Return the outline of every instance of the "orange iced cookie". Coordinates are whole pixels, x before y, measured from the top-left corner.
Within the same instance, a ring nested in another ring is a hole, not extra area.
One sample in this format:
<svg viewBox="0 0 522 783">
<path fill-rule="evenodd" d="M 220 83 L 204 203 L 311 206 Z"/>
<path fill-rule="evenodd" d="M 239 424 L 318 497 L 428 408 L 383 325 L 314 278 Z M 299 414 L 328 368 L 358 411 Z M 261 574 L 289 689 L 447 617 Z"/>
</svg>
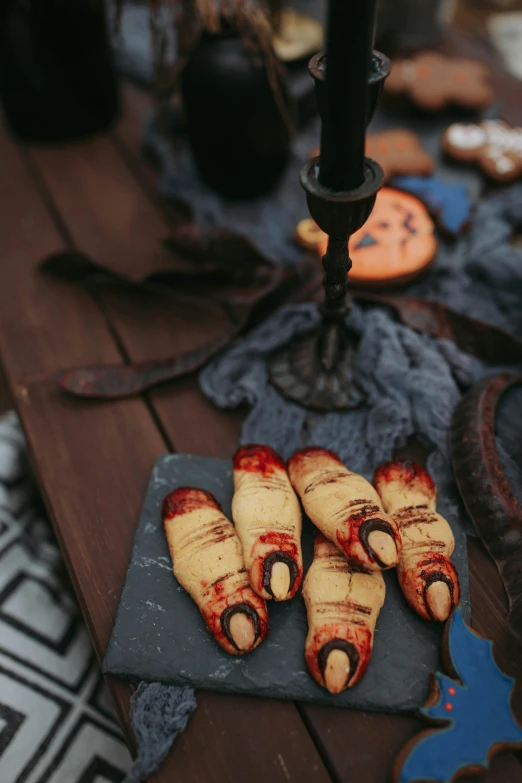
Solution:
<svg viewBox="0 0 522 783">
<path fill-rule="evenodd" d="M 374 286 L 403 284 L 414 278 L 430 265 L 436 255 L 437 245 L 433 222 L 421 201 L 414 196 L 392 188 L 382 188 L 377 195 L 375 206 L 366 224 L 349 239 L 349 254 L 353 264 L 349 277 L 351 284 L 362 286 Z M 297 225 L 296 239 L 303 247 L 316 250 L 320 256 L 325 254 L 327 246 L 327 235 L 320 230 L 312 219 L 308 218 Z"/>
</svg>

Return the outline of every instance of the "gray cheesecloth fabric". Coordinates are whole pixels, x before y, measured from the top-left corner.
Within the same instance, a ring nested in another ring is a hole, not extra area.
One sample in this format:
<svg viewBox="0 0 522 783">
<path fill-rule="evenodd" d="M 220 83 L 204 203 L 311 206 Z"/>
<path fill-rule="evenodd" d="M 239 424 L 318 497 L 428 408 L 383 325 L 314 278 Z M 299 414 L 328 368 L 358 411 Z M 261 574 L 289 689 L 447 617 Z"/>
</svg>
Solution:
<svg viewBox="0 0 522 783">
<path fill-rule="evenodd" d="M 214 360 L 200 374 L 201 391 L 220 408 L 233 408 L 246 403 L 251 407 L 242 429 L 241 442 L 267 442 L 287 459 L 295 449 L 312 443 L 335 450 L 350 468 L 370 478 L 377 465 L 386 460 L 413 435 L 431 451 L 426 464 L 438 487 L 440 512 L 473 533 L 458 495 L 449 460 L 447 437 L 451 414 L 461 394 L 482 376 L 505 368 L 488 366 L 457 348 L 453 342 L 421 335 L 394 321 L 386 310 L 374 307 L 365 310 L 355 305 L 346 323 L 360 336 L 356 365 L 356 379 L 367 395 L 367 403 L 354 411 L 325 414 L 312 413 L 282 398 L 268 381 L 267 358 L 271 351 L 316 325 L 318 317 L 315 304 L 286 306 Z M 522 185 L 516 185 L 479 203 L 470 230 L 451 245 L 441 241 L 436 264 L 426 277 L 408 287 L 407 294 L 445 303 L 460 312 L 497 325 L 522 338 L 522 252 L 509 243 L 516 226 L 522 222 Z M 193 689 L 141 684 L 134 700 L 133 722 L 139 745 L 138 757 L 127 782 L 134 783 L 145 770 L 155 770 L 195 706 Z M 497 436 L 497 445 L 506 473 L 515 492 L 521 497 L 522 480 L 519 464 L 521 433 L 512 426 L 520 409 L 520 396 L 507 396 Z"/>
<path fill-rule="evenodd" d="M 313 327 L 318 318 L 316 306 L 308 304 L 284 308 L 207 366 L 200 375 L 202 391 L 219 407 L 231 409 L 246 402 L 251 408 L 242 429 L 242 442 L 262 441 L 271 445 L 287 459 L 296 448 L 311 444 L 332 447 L 353 470 L 370 478 L 377 464 L 387 459 L 413 435 L 431 450 L 427 465 L 440 487 L 441 500 L 455 495 L 448 457 L 447 434 L 451 413 L 462 391 L 485 373 L 497 370 L 462 352 L 450 341 L 421 335 L 396 322 L 386 310 L 373 307 L 367 311 L 355 305 L 346 323 L 361 337 L 356 362 L 356 379 L 368 396 L 367 403 L 354 411 L 325 414 L 312 413 L 282 398 L 268 382 L 266 358 L 270 352 Z M 445 303 L 456 310 L 496 325 L 522 337 L 522 252 L 508 243 L 516 223 L 522 220 L 522 185 L 517 185 L 479 204 L 470 231 L 453 244 L 441 243 L 436 264 L 426 277 L 408 288 L 407 294 Z"/>
<path fill-rule="evenodd" d="M 138 751 L 132 767 L 125 779 L 124 783 L 139 783 L 155 772 L 165 757 L 176 737 L 185 727 L 191 714 L 197 706 L 193 688 L 168 686 L 161 683 L 147 683 L 141 682 L 132 697 L 131 704 L 132 725 L 137 745 Z"/>
</svg>

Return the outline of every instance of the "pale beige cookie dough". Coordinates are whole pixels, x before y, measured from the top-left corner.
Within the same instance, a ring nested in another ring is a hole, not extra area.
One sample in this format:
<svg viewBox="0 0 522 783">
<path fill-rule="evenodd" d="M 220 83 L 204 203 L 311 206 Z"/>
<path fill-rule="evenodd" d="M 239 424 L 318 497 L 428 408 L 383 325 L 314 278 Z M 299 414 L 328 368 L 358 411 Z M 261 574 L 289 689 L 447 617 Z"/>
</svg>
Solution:
<svg viewBox="0 0 522 783">
<path fill-rule="evenodd" d="M 288 469 L 291 482 L 301 499 L 305 512 L 320 531 L 343 552 L 350 562 L 371 570 L 378 570 L 393 567 L 398 563 L 401 541 L 397 526 L 393 519 L 384 512 L 378 494 L 369 482 L 361 476 L 348 470 L 334 453 L 325 449 L 312 447 L 295 453 L 289 461 Z"/>
<path fill-rule="evenodd" d="M 264 445 L 252 444 L 241 447 L 233 457 L 233 477 L 235 491 L 232 504 L 232 516 L 242 545 L 244 560 L 251 586 L 262 598 L 281 601 L 293 598 L 301 583 L 303 574 L 301 543 L 302 516 L 299 502 L 291 485 L 284 462 L 274 450 Z"/>
<path fill-rule="evenodd" d="M 265 601 L 256 594 L 250 586 L 243 559 L 241 545 L 233 524 L 227 519 L 214 497 L 209 493 L 199 489 L 182 487 L 173 491 L 164 499 L 162 508 L 163 522 L 176 578 L 196 603 L 202 614 L 210 632 L 218 644 L 227 652 L 234 655 L 242 654 L 255 649 L 268 633 L 268 615 Z"/>
</svg>

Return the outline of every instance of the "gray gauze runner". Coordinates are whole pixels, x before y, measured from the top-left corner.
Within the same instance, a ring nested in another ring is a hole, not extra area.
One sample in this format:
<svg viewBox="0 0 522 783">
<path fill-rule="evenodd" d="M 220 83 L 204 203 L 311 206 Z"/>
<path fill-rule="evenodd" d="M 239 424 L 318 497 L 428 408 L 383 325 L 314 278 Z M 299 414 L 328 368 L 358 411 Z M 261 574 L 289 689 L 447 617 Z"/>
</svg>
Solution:
<svg viewBox="0 0 522 783">
<path fill-rule="evenodd" d="M 421 335 L 394 321 L 388 312 L 377 307 L 365 311 L 356 305 L 346 322 L 360 338 L 356 364 L 356 379 L 367 395 L 367 403 L 351 412 L 323 414 L 312 413 L 282 398 L 268 381 L 267 355 L 294 337 L 311 329 L 318 321 L 317 308 L 310 304 L 284 308 L 206 367 L 201 373 L 200 382 L 203 393 L 221 408 L 234 408 L 247 402 L 251 409 L 242 428 L 241 441 L 269 443 L 287 459 L 296 448 L 314 444 L 334 449 L 351 469 L 370 478 L 379 463 L 387 459 L 413 435 L 429 449 L 428 468 L 439 486 L 440 511 L 467 525 L 457 494 L 449 461 L 447 437 L 451 413 L 462 392 L 485 373 L 497 370 L 462 352 L 450 341 Z M 408 294 L 442 302 L 466 314 L 505 328 L 522 337 L 522 252 L 509 243 L 515 224 L 522 219 L 522 186 L 518 185 L 480 203 L 469 232 L 452 245 L 441 243 L 436 264 L 428 275 L 408 289 Z"/>
</svg>

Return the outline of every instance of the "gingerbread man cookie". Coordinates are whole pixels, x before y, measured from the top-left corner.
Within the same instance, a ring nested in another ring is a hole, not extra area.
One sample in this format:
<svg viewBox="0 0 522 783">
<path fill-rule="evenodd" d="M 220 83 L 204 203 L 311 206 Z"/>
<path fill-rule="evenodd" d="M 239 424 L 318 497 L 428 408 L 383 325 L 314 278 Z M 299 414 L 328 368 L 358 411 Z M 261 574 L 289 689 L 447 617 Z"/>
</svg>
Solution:
<svg viewBox="0 0 522 783">
<path fill-rule="evenodd" d="M 365 155 L 377 161 L 383 170 L 384 176 L 386 182 L 393 177 L 410 175 L 425 176 L 433 173 L 435 166 L 434 160 L 422 147 L 418 135 L 406 129 L 395 129 L 367 135 Z"/>
<path fill-rule="evenodd" d="M 433 173 L 435 166 L 433 158 L 423 149 L 419 136 L 413 132 L 406 129 L 394 129 L 375 133 L 369 133 L 366 138 L 365 154 L 376 161 L 382 167 L 385 183 L 395 176 L 425 176 Z M 313 148 L 308 157 L 317 157 L 320 153 L 319 148 Z"/>
<path fill-rule="evenodd" d="M 477 163 L 488 176 L 500 182 L 510 182 L 522 174 L 522 127 L 513 127 L 500 120 L 487 120 L 476 124 L 466 124 L 456 123 L 448 127 L 443 136 L 442 141 L 443 150 L 455 160 Z"/>
<path fill-rule="evenodd" d="M 433 52 L 424 52 L 410 59 L 401 59 L 393 62 L 391 72 L 385 83 L 385 94 L 389 96 L 406 96 L 417 106 L 428 111 L 438 111 L 451 104 L 468 109 L 484 109 L 492 102 L 493 94 L 489 69 L 482 63 L 467 59 L 452 59 Z"/>
</svg>

